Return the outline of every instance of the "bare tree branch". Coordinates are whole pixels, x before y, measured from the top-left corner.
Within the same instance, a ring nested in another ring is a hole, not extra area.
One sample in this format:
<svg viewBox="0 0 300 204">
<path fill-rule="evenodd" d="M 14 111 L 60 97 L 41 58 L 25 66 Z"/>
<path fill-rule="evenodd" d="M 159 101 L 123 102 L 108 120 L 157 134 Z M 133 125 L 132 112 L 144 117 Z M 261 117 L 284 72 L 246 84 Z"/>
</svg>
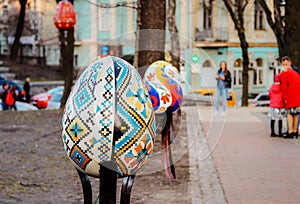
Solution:
<svg viewBox="0 0 300 204">
<path fill-rule="evenodd" d="M 244 15 L 243 11 L 244 11 L 247 4 L 248 4 L 248 0 L 235 0 L 235 5 L 234 3 L 233 5 L 231 0 L 223 0 L 224 3 L 235 25 L 235 28 L 238 34 L 238 35 L 240 42 L 240 46 L 242 50 L 243 63 L 242 80 L 243 87 L 242 94 L 242 106 L 248 106 L 248 82 L 249 78 L 248 75 L 249 59 L 248 48 L 249 46 L 246 38 L 244 24 Z"/>
<path fill-rule="evenodd" d="M 238 25 L 238 20 L 233 9 L 234 7 L 234 5 L 231 0 L 223 0 L 228 11 L 236 27 L 237 23 Z"/>
<path fill-rule="evenodd" d="M 285 51 L 285 28 L 283 22 L 283 21 L 280 16 L 280 11 L 279 4 L 280 4 L 279 0 L 274 0 L 274 18 L 272 18 L 272 12 L 269 8 L 265 0 L 258 0 L 258 1 L 264 10 L 266 15 L 267 21 L 274 33 L 276 37 L 280 56 L 283 56 Z"/>
<path fill-rule="evenodd" d="M 267 20 L 270 26 L 273 27 L 275 23 L 273 19 L 272 18 L 272 13 L 265 1 L 266 0 L 258 0 L 258 1 L 264 10 L 266 14 Z"/>
<path fill-rule="evenodd" d="M 246 7 L 248 4 L 248 0 L 245 0 L 245 4 L 243 5 L 241 9 L 241 10 L 243 14 Z"/>
<path fill-rule="evenodd" d="M 114 4 L 104 3 L 94 3 L 89 0 L 83 0 L 95 6 L 102 8 L 110 8 L 125 7 L 135 9 L 137 9 L 136 3 L 134 2 L 129 2 L 123 1 L 125 2 L 119 2 Z"/>
</svg>

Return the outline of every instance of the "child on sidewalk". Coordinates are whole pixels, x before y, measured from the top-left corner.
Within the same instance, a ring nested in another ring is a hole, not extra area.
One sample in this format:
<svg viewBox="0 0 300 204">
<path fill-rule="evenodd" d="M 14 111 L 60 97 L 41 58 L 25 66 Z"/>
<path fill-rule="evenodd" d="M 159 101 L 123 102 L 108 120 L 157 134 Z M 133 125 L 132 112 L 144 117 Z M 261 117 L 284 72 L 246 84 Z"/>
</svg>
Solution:
<svg viewBox="0 0 300 204">
<path fill-rule="evenodd" d="M 269 90 L 270 102 L 270 109 L 268 115 L 271 120 L 270 125 L 271 129 L 271 133 L 270 135 L 271 137 L 275 137 L 280 136 L 278 137 L 283 137 L 282 130 L 282 120 L 285 116 L 286 118 L 286 112 L 284 107 L 284 103 L 283 94 L 280 85 L 280 76 L 281 75 L 277 74 L 274 77 L 274 82 L 270 88 Z M 278 120 L 278 136 L 275 132 L 275 120 Z"/>
</svg>

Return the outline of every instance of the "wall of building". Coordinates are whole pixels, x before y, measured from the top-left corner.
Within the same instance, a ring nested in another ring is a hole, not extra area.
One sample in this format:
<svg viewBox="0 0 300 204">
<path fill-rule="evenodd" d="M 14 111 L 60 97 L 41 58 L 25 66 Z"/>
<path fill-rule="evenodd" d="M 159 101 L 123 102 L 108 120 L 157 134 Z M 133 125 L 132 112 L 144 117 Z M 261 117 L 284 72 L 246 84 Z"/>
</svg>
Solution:
<svg viewBox="0 0 300 204">
<path fill-rule="evenodd" d="M 184 76 L 187 85 L 191 85 L 191 89 L 195 89 L 204 86 L 214 86 L 215 81 L 210 79 L 219 67 L 219 63 L 223 60 L 227 61 L 229 70 L 233 71 L 233 65 L 236 59 L 241 58 L 241 50 L 239 46 L 239 39 L 234 25 L 222 0 L 218 0 L 212 1 L 213 5 L 212 14 L 212 37 L 208 37 L 202 40 L 195 41 L 196 35 L 195 30 L 203 31 L 203 0 L 193 0 L 190 8 L 190 1 L 180 0 L 176 0 L 177 5 L 176 12 L 176 19 L 180 37 L 181 57 L 185 65 L 182 69 Z M 88 1 L 75 1 L 74 5 L 77 15 L 77 23 L 75 29 L 75 56 L 74 63 L 76 67 L 84 67 L 99 57 L 103 55 L 104 48 L 109 47 L 109 54 L 121 56 L 128 54 L 134 54 L 136 21 L 136 10 L 131 8 L 122 7 L 114 8 L 101 8 L 94 5 L 100 2 L 96 0 Z M 246 35 L 249 46 L 249 53 L 250 61 L 255 67 L 256 59 L 262 59 L 263 63 L 263 84 L 259 85 L 255 85 L 249 84 L 249 92 L 256 92 L 267 90 L 272 81 L 274 71 L 268 68 L 276 62 L 278 54 L 276 39 L 266 20 L 265 23 L 265 29 L 258 30 L 254 29 L 254 1 L 249 1 L 245 13 L 245 23 Z M 48 64 L 53 65 L 58 65 L 60 53 L 59 50 L 58 31 L 53 24 L 53 16 L 55 9 L 56 1 L 48 1 L 36 0 L 36 8 L 39 18 L 39 22 L 38 20 L 40 51 L 44 45 Z M 124 0 L 102 0 L 101 3 L 106 3 L 115 4 Z M 167 41 L 166 50 L 170 50 L 170 35 L 167 34 L 168 38 Z M 234 90 L 239 93 L 241 90 L 241 85 L 234 85 Z M 192 57 L 195 53 L 199 58 L 198 62 L 192 62 Z M 211 68 L 204 67 L 205 61 L 210 61 Z M 251 69 L 249 81 L 253 83 L 253 71 Z M 266 2 L 272 7 L 272 0 Z M 1 31 L 0 36 L 2 43 L 3 35 Z M 188 47 L 192 45 L 192 52 Z M 4 13 L 1 9 L 0 16 Z"/>
<path fill-rule="evenodd" d="M 219 68 L 219 63 L 223 60 L 227 62 L 228 68 L 232 74 L 236 73 L 236 76 L 238 76 L 243 67 L 234 67 L 234 64 L 237 59 L 242 59 L 242 54 L 240 46 L 240 41 L 231 18 L 222 0 L 213 1 L 212 18 L 212 37 L 202 39 L 203 36 L 193 43 L 193 50 L 190 56 L 185 56 L 189 61 L 195 53 L 199 57 L 199 61 L 195 63 L 191 63 L 191 69 L 187 68 L 184 74 L 186 84 L 191 85 L 191 89 L 198 89 L 206 86 L 211 87 L 215 87 L 216 83 L 214 79 L 215 74 Z M 254 28 L 254 1 L 249 1 L 245 11 L 245 20 L 246 38 L 249 44 L 249 49 L 248 49 L 250 61 L 249 82 L 249 92 L 257 93 L 263 91 L 267 91 L 273 80 L 274 70 L 269 68 L 276 62 L 276 58 L 278 58 L 278 50 L 275 36 L 264 17 L 265 28 L 259 30 Z M 203 1 L 194 1 L 196 14 L 191 14 L 194 16 L 194 31 L 197 27 L 201 32 L 203 29 Z M 233 84 L 233 88 L 237 96 L 241 96 L 242 88 L 242 84 L 238 82 L 239 77 L 235 76 L 236 84 Z M 212 68 L 204 67 L 204 64 L 209 59 Z M 273 5 L 269 2 L 268 2 L 271 6 Z M 225 33 L 220 34 L 225 31 Z"/>
</svg>

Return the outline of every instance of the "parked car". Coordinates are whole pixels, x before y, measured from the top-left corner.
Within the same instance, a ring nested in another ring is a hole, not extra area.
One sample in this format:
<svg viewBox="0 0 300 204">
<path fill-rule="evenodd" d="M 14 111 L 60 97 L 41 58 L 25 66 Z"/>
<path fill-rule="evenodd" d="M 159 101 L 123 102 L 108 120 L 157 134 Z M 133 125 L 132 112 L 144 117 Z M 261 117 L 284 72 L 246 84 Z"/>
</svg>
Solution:
<svg viewBox="0 0 300 204">
<path fill-rule="evenodd" d="M 256 107 L 269 106 L 270 104 L 270 98 L 268 92 L 264 91 L 265 92 L 260 92 L 259 95 L 258 93 L 254 99 L 248 99 L 248 102 L 249 106 Z"/>
<path fill-rule="evenodd" d="M 50 99 L 52 95 L 53 94 L 46 93 L 42 93 L 40 94 L 34 95 L 31 99 L 30 103 L 40 109 L 43 109 L 47 107 L 48 102 Z"/>
<path fill-rule="evenodd" d="M 43 109 L 47 108 L 49 100 L 51 99 L 52 95 L 58 92 L 62 92 L 64 88 L 63 86 L 60 86 L 56 87 L 47 91 L 46 93 L 43 93 L 35 95 L 31 98 L 31 104 L 32 104 L 39 108 L 39 109 Z"/>
<path fill-rule="evenodd" d="M 9 86 L 9 88 L 13 85 L 17 86 L 16 87 L 16 91 L 17 90 L 19 94 L 17 98 L 17 101 L 24 101 L 25 93 L 24 89 L 16 82 L 11 80 L 5 80 L 0 79 L 0 94 L 3 90 L 2 86 L 4 82 L 5 81 L 7 81 Z"/>
<path fill-rule="evenodd" d="M 200 95 L 198 96 L 211 96 L 215 97 L 216 93 L 216 89 L 214 88 L 203 88 L 195 90 L 192 92 Z M 235 107 L 236 105 L 236 100 L 234 92 L 232 89 L 229 89 L 229 98 L 227 100 L 227 106 L 230 107 Z"/>
<path fill-rule="evenodd" d="M 23 111 L 34 110 L 38 110 L 38 108 L 30 104 L 24 102 L 16 101 L 16 106 L 18 111 Z M 0 109 L 2 112 L 2 100 L 0 100 Z"/>
<path fill-rule="evenodd" d="M 47 93 L 53 94 L 57 92 L 62 92 L 64 90 L 64 86 L 60 86 L 53 88 L 49 90 L 48 91 Z"/>
<path fill-rule="evenodd" d="M 60 92 L 58 92 L 54 93 L 48 103 L 48 105 L 46 109 L 51 110 L 55 109 L 59 109 L 60 107 L 62 97 L 63 93 L 61 90 Z"/>
</svg>

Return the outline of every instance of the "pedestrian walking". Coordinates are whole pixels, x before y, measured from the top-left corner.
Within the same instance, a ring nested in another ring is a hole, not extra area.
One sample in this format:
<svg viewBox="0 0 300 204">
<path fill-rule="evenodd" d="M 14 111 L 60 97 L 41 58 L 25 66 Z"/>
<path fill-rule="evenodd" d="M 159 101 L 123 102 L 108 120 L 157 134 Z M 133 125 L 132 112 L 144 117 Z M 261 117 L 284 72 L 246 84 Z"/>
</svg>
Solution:
<svg viewBox="0 0 300 204">
<path fill-rule="evenodd" d="M 8 107 L 9 110 L 17 110 L 16 103 L 16 102 L 18 95 L 18 91 L 16 90 L 16 86 L 14 85 L 12 85 L 10 89 L 8 91 L 6 99 L 6 103 Z"/>
<path fill-rule="evenodd" d="M 25 82 L 23 88 L 25 92 L 25 102 L 30 103 L 30 97 L 31 99 L 30 92 L 30 77 L 26 77 L 25 80 Z"/>
<path fill-rule="evenodd" d="M 280 75 L 281 83 L 281 87 L 283 95 L 285 106 L 286 111 L 287 109 L 288 131 L 287 136 L 283 138 L 285 138 L 289 139 L 290 138 L 294 138 L 294 137 L 298 138 L 298 115 L 300 112 L 300 96 L 299 92 L 300 88 L 300 76 L 291 66 L 291 61 L 289 57 L 283 57 L 282 60 L 282 64 L 285 68 L 286 69 L 282 71 Z"/>
<path fill-rule="evenodd" d="M 270 124 L 271 132 L 270 136 L 273 137 L 278 137 L 276 136 L 283 137 L 282 130 L 282 122 L 283 120 L 286 116 L 286 112 L 284 106 L 284 102 L 283 95 L 280 84 L 280 74 L 276 74 L 274 77 L 274 82 L 270 88 L 268 92 L 269 92 L 270 102 L 270 109 L 268 115 L 270 119 Z M 275 121 L 278 120 L 278 134 L 275 133 Z"/>
<path fill-rule="evenodd" d="M 229 96 L 229 92 L 228 94 L 229 89 L 231 86 L 231 75 L 227 68 L 227 64 L 225 61 L 221 61 L 220 63 L 220 67 L 217 73 L 216 79 L 217 81 L 216 93 L 215 110 L 215 114 L 219 113 L 220 99 L 221 96 L 222 102 L 223 112 L 221 112 L 221 115 L 223 115 L 226 113 L 227 103 L 227 99 Z"/>
<path fill-rule="evenodd" d="M 1 94 L 2 105 L 2 109 L 3 111 L 8 110 L 9 110 L 9 108 L 7 104 L 6 105 L 6 100 L 9 86 L 7 81 L 4 81 L 2 85 L 2 88 L 3 90 Z"/>
</svg>

